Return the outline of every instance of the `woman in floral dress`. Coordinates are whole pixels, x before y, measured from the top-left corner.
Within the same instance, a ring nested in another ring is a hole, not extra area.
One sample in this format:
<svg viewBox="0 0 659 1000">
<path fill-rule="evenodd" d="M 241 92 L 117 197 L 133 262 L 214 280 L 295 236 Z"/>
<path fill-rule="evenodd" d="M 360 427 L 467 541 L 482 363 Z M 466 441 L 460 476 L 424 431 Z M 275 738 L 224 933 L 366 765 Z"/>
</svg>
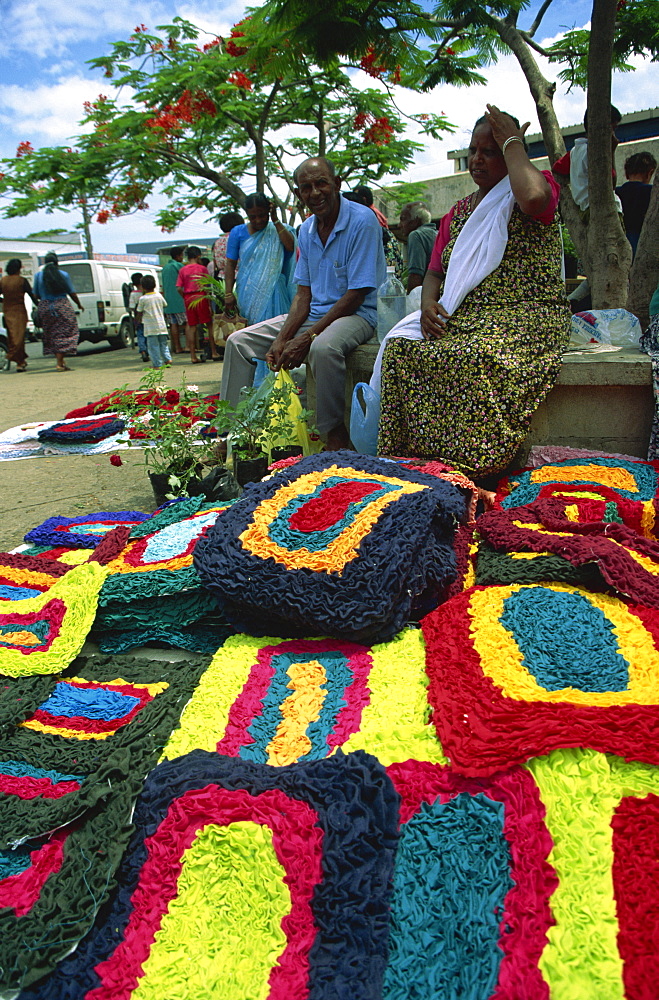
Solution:
<svg viewBox="0 0 659 1000">
<path fill-rule="evenodd" d="M 549 173 L 539 171 L 529 162 L 523 139 L 528 124 L 521 129 L 515 119 L 488 104 L 488 113 L 476 123 L 469 150 L 469 170 L 478 190 L 458 203 L 442 220 L 422 292 L 422 308 L 390 334 L 382 360 L 379 454 L 438 458 L 480 477 L 500 470 L 510 462 L 526 434 L 533 413 L 554 384 L 569 337 L 570 316 L 561 275 L 562 242 L 555 217 L 560 189 Z M 452 276 L 447 271 L 459 234 L 481 202 L 492 192 L 461 244 Z M 454 305 L 447 310 L 444 299 L 451 280 Z M 498 226 L 501 235 L 498 256 L 492 234 Z M 439 296 L 446 279 L 443 299 Z"/>
</svg>

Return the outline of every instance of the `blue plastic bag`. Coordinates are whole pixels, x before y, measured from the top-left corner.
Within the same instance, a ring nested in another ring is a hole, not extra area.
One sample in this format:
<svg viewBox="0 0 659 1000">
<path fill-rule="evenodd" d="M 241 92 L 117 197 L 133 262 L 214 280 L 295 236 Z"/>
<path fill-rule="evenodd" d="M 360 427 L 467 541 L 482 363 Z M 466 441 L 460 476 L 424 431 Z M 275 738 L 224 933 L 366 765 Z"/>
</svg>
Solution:
<svg viewBox="0 0 659 1000">
<path fill-rule="evenodd" d="M 350 437 L 353 445 L 358 453 L 374 456 L 377 454 L 377 447 L 380 413 L 380 394 L 367 383 L 359 383 L 354 387 L 351 407 L 350 428 Z M 360 389 L 362 394 L 363 402 L 360 398 Z"/>
</svg>

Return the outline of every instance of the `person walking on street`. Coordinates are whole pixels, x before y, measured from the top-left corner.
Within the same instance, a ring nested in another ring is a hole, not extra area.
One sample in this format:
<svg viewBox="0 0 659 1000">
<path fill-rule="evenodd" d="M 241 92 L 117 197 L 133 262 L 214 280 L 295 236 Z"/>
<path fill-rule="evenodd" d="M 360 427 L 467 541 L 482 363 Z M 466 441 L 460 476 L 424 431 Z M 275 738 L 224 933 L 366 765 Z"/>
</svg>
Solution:
<svg viewBox="0 0 659 1000">
<path fill-rule="evenodd" d="M 44 268 L 36 274 L 34 281 L 34 293 L 38 301 L 37 312 L 39 323 L 43 331 L 43 356 L 56 356 L 56 372 L 70 371 L 64 360 L 65 357 L 76 355 L 79 336 L 79 331 L 75 314 L 68 300 L 70 297 L 81 312 L 83 307 L 67 272 L 60 269 L 57 256 L 53 251 L 46 254 Z"/>
<path fill-rule="evenodd" d="M 203 252 L 197 247 L 192 246 L 187 248 L 188 263 L 181 268 L 177 277 L 176 286 L 182 295 L 185 306 L 186 320 L 186 338 L 192 364 L 197 364 L 206 360 L 203 356 L 198 358 L 196 352 L 196 336 L 204 334 L 200 327 L 211 325 L 212 319 L 208 298 L 204 295 L 203 287 L 198 284 L 198 277 L 208 277 L 208 270 L 199 262 Z M 211 335 L 210 340 L 213 359 L 220 359 Z"/>
<path fill-rule="evenodd" d="M 7 332 L 8 344 L 6 370 L 10 370 L 11 361 L 15 363 L 17 373 L 24 372 L 27 368 L 27 356 L 24 345 L 28 318 L 25 306 L 25 294 L 29 295 L 36 306 L 37 302 L 28 280 L 21 275 L 22 261 L 16 257 L 8 261 L 5 268 L 6 273 L 0 280 L 0 299 L 3 305 L 3 322 Z"/>
<path fill-rule="evenodd" d="M 142 276 L 142 284 L 143 294 L 137 304 L 136 321 L 144 324 L 144 333 L 152 368 L 158 368 L 171 365 L 171 357 L 167 327 L 164 312 L 166 304 L 165 298 L 155 290 L 156 286 L 155 278 L 149 274 Z"/>
</svg>

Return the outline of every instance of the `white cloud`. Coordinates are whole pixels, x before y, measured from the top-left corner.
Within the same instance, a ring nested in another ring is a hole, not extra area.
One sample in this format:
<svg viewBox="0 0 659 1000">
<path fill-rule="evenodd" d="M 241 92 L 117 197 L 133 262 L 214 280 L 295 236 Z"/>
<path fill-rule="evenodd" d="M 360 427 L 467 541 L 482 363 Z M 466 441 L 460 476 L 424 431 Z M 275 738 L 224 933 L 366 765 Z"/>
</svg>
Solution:
<svg viewBox="0 0 659 1000">
<path fill-rule="evenodd" d="M 99 82 L 80 76 L 75 76 L 62 79 L 50 85 L 43 84 L 35 87 L 7 86 L 0 89 L 0 122 L 4 127 L 4 141 L 10 148 L 5 155 L 11 155 L 17 141 L 28 138 L 35 146 L 65 144 L 76 134 L 80 132 L 79 122 L 83 115 L 83 101 L 96 99 L 99 92 Z"/>
</svg>

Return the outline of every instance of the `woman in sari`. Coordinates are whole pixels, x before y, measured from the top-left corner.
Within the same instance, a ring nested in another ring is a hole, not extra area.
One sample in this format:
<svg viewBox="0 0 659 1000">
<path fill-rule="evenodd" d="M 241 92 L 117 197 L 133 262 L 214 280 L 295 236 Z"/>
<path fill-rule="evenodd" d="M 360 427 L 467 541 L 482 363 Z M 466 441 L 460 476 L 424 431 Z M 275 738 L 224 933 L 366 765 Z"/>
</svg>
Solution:
<svg viewBox="0 0 659 1000">
<path fill-rule="evenodd" d="M 77 295 L 67 272 L 60 269 L 57 256 L 53 251 L 46 255 L 44 268 L 35 275 L 34 284 L 34 293 L 39 302 L 37 312 L 39 323 L 43 331 L 43 356 L 56 356 L 56 372 L 70 371 L 63 358 L 76 355 L 79 337 L 79 333 L 76 317 L 72 307 L 68 300 L 69 296 L 81 311 L 83 307 Z"/>
<path fill-rule="evenodd" d="M 391 330 L 381 348 L 381 413 L 378 454 L 439 458 L 477 477 L 498 472 L 510 463 L 525 437 L 532 415 L 554 384 L 569 337 L 571 317 L 561 273 L 562 247 L 556 216 L 559 188 L 549 172 L 540 172 L 531 164 L 525 148 L 523 128 L 509 115 L 488 104 L 488 112 L 475 125 L 469 149 L 468 168 L 478 190 L 458 202 L 442 220 L 422 290 L 421 311 L 412 314 Z M 370 385 L 380 390 L 378 361 Z"/>
<path fill-rule="evenodd" d="M 29 295 L 36 303 L 29 281 L 21 275 L 22 261 L 16 257 L 8 261 L 6 267 L 6 273 L 0 280 L 0 298 L 3 304 L 3 319 L 8 337 L 8 344 L 6 370 L 9 370 L 12 360 L 16 365 L 16 372 L 21 373 L 27 369 L 27 356 L 24 345 L 28 318 L 25 306 L 25 294 Z"/>
<path fill-rule="evenodd" d="M 292 281 L 295 240 L 294 231 L 278 219 L 276 208 L 263 193 L 248 195 L 244 207 L 249 220 L 248 224 L 234 227 L 230 232 L 227 245 L 225 271 L 225 308 L 230 313 L 238 307 L 241 315 L 252 325 L 288 312 L 294 293 Z M 235 282 L 237 296 L 233 291 Z"/>
</svg>

